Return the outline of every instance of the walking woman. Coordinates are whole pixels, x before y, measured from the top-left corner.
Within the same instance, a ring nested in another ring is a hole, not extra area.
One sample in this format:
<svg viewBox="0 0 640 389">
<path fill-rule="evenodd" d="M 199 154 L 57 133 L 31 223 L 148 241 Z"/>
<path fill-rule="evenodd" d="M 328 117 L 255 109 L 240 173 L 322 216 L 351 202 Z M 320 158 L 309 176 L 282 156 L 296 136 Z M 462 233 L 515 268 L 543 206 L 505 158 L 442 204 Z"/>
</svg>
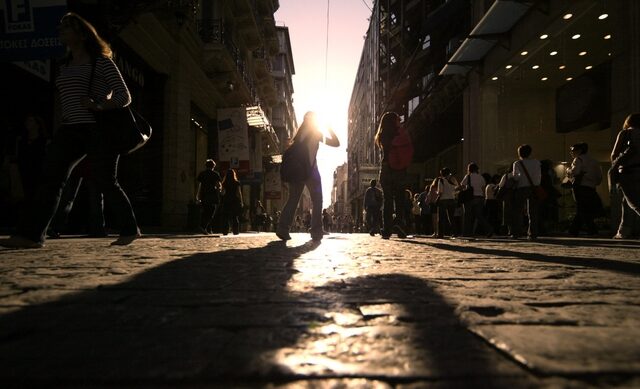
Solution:
<svg viewBox="0 0 640 389">
<path fill-rule="evenodd" d="M 243 204 L 243 199 L 239 180 L 238 180 L 236 172 L 234 169 L 228 169 L 222 183 L 223 194 L 222 211 L 224 220 L 223 223 L 223 234 L 227 236 L 230 224 L 234 235 L 239 235 L 239 218 L 242 212 Z"/>
<path fill-rule="evenodd" d="M 127 106 L 131 101 L 131 96 L 119 71 L 112 59 L 112 52 L 107 43 L 100 38 L 93 26 L 77 14 L 67 13 L 62 19 L 59 26 L 60 41 L 67 47 L 67 54 L 56 81 L 61 107 L 62 123 L 47 151 L 41 185 L 28 211 L 29 216 L 24 219 L 16 234 L 0 245 L 18 248 L 37 248 L 43 246 L 47 227 L 56 211 L 62 190 L 73 168 L 86 156 L 94 174 L 98 187 L 104 193 L 105 199 L 115 211 L 120 223 L 120 237 L 111 245 L 128 245 L 141 235 L 133 210 L 128 198 L 117 182 L 118 152 L 107 147 L 106 131 L 99 131 L 94 113 Z"/>
<path fill-rule="evenodd" d="M 625 200 L 629 208 L 633 210 L 638 215 L 640 215 L 640 113 L 633 113 L 627 117 L 623 125 L 623 129 L 619 132 L 611 154 L 611 160 L 613 161 L 628 148 L 629 150 L 623 164 L 623 171 L 619 180 L 619 185 Z"/>
<path fill-rule="evenodd" d="M 456 230 L 455 215 L 456 205 L 455 194 L 455 190 L 459 185 L 456 179 L 453 175 L 448 167 L 445 167 L 440 170 L 440 176 L 435 180 L 437 188 L 436 192 L 437 194 L 436 200 L 437 210 L 437 219 L 436 230 L 434 233 L 434 237 L 443 238 L 445 234 L 445 230 L 452 237 L 457 235 L 458 231 Z"/>
<path fill-rule="evenodd" d="M 283 240 L 288 240 L 292 238 L 289 233 L 302 192 L 306 186 L 309 191 L 312 203 L 312 212 L 310 228 L 311 238 L 316 241 L 322 240 L 324 233 L 322 219 L 322 186 L 316 158 L 320 142 L 333 147 L 339 147 L 340 143 L 336 135 L 331 128 L 328 129 L 329 137 L 325 137 L 320 130 L 315 112 L 307 112 L 302 123 L 293 139 L 293 143 L 302 143 L 307 154 L 311 168 L 310 175 L 303 181 L 289 183 L 289 196 L 286 204 L 283 210 L 276 231 L 276 235 Z"/>
<path fill-rule="evenodd" d="M 460 184 L 465 189 L 472 188 L 473 194 L 472 199 L 464 203 L 464 221 L 463 225 L 464 235 L 469 236 L 475 236 L 476 227 L 480 226 L 487 237 L 491 237 L 493 233 L 493 229 L 485 217 L 484 214 L 485 189 L 486 183 L 482 175 L 479 174 L 479 168 L 477 164 L 472 162 L 467 166 L 467 173 Z"/>
<path fill-rule="evenodd" d="M 405 202 L 406 197 L 404 187 L 406 180 L 406 167 L 396 165 L 392 166 L 390 155 L 393 149 L 398 148 L 405 145 L 398 144 L 397 139 L 406 138 L 406 133 L 401 124 L 401 118 L 397 113 L 391 112 L 387 112 L 382 116 L 378 130 L 375 136 L 375 142 L 381 151 L 381 157 L 380 180 L 384 195 L 383 224 L 382 239 L 389 239 L 393 231 L 401 238 L 405 238 L 406 234 L 403 228 L 405 227 Z"/>
</svg>

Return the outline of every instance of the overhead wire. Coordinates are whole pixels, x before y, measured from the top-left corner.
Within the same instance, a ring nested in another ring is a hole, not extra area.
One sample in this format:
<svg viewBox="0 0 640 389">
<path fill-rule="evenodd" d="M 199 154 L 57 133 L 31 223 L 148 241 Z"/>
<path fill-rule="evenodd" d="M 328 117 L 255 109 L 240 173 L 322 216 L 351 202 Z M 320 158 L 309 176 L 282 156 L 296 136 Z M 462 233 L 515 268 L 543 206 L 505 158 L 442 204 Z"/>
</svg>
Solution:
<svg viewBox="0 0 640 389">
<path fill-rule="evenodd" d="M 325 78 L 324 83 L 325 91 L 327 87 L 328 71 L 328 58 L 329 42 L 330 10 L 330 0 L 327 0 L 327 5 L 326 26 L 326 35 L 325 56 Z"/>
</svg>

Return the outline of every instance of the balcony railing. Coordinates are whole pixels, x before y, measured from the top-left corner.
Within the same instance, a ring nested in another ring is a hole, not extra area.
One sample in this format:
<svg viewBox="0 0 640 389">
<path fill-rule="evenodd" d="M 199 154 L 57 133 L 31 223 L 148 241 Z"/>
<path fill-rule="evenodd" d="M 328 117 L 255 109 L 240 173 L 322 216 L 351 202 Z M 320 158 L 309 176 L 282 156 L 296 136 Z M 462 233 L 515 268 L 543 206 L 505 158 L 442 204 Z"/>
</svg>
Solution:
<svg viewBox="0 0 640 389">
<path fill-rule="evenodd" d="M 258 101 L 257 92 L 253 78 L 235 43 L 229 35 L 225 31 L 224 24 L 222 19 L 202 19 L 197 22 L 198 31 L 203 42 L 208 43 L 221 45 L 225 47 L 233 60 L 236 69 L 246 86 L 251 96 L 253 103 Z"/>
</svg>

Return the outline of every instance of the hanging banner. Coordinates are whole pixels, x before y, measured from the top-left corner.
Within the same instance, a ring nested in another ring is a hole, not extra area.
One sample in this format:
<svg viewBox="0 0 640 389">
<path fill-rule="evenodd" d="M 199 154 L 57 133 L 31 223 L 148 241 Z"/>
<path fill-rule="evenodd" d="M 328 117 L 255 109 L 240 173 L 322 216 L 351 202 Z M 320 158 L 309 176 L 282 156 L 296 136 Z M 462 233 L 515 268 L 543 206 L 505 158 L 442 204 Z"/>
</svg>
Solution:
<svg viewBox="0 0 640 389">
<path fill-rule="evenodd" d="M 0 60 L 9 61 L 18 61 L 41 60 L 60 57 L 64 54 L 64 48 L 59 39 L 57 27 L 61 18 L 67 11 L 66 0 L 0 0 Z"/>
<path fill-rule="evenodd" d="M 218 155 L 221 168 L 227 167 L 236 169 L 238 173 L 243 174 L 249 173 L 250 169 L 250 161 L 248 129 L 246 109 L 243 107 L 227 108 L 219 109 L 217 114 L 218 118 Z"/>
<path fill-rule="evenodd" d="M 280 177 L 279 171 L 275 169 L 271 169 L 265 173 L 264 188 L 264 199 L 281 199 L 282 196 L 281 191 L 282 185 Z"/>
</svg>

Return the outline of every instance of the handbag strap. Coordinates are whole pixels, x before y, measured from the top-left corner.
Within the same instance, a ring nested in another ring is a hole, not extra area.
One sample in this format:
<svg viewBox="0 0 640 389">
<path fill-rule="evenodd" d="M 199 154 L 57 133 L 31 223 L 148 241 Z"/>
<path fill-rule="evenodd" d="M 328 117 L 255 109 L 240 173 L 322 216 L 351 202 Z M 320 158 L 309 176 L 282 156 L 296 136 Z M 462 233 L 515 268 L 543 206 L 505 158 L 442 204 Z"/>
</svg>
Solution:
<svg viewBox="0 0 640 389">
<path fill-rule="evenodd" d="M 526 167 L 523 161 L 519 161 L 522 168 L 529 182 L 531 187 L 534 187 L 534 185 Z"/>
</svg>

